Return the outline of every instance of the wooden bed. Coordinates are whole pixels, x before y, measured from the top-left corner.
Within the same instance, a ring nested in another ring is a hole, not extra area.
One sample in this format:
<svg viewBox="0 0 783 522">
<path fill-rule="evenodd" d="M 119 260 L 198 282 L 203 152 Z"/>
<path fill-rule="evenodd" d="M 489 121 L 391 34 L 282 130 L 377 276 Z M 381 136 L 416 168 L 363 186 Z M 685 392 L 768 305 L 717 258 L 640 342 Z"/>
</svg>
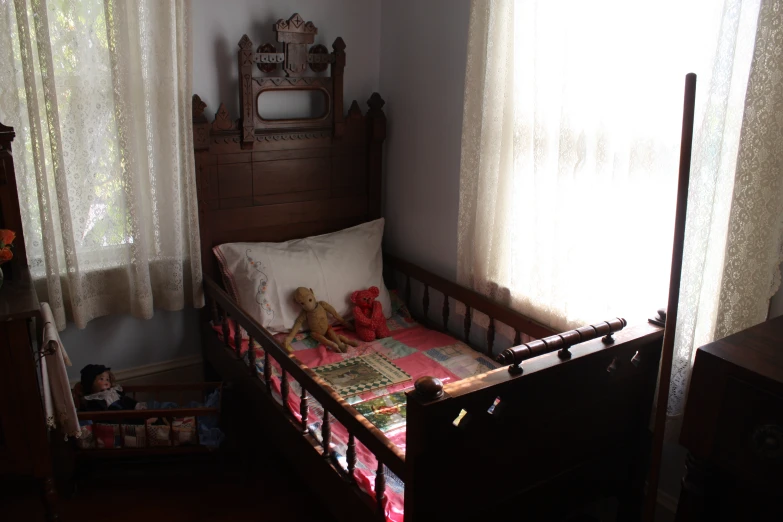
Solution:
<svg viewBox="0 0 783 522">
<path fill-rule="evenodd" d="M 375 477 L 375 496 L 383 499 L 388 469 L 405 483 L 404 519 L 409 522 L 424 520 L 482 520 L 562 518 L 594 498 L 619 497 L 621 518 L 638 519 L 644 479 L 650 415 L 664 328 L 648 323 L 625 327 L 625 321 L 617 319 L 559 334 L 477 293 L 390 255 L 384 259 L 388 287 L 396 287 L 410 304 L 413 283 L 423 290 L 419 322 L 441 329 L 453 324 L 452 307 L 459 301 L 467 308 L 458 336 L 469 340 L 473 311 L 489 316 L 484 351 L 506 366 L 444 386 L 435 379 L 421 378 L 407 395 L 407 448 L 405 454 L 307 367 L 281 347 L 267 330 L 241 309 L 222 288 L 212 248 L 222 243 L 244 241 L 281 241 L 339 230 L 381 217 L 382 153 L 386 124 L 381 95 L 372 93 L 366 114 L 355 100 L 346 112 L 343 106 L 343 73 L 346 66 L 346 44 L 338 37 L 329 53 L 323 45 L 314 45 L 318 29 L 297 14 L 276 23 L 277 44 L 255 47 L 246 35 L 238 43 L 240 118 L 235 122 L 221 103 L 213 122 L 204 117 L 205 103 L 193 96 L 194 140 L 204 283 L 209 308 L 202 325 L 204 362 L 229 385 L 244 414 L 261 425 L 269 445 L 247 451 L 280 452 L 330 508 L 338 520 L 383 520 L 385 515 L 375 497 L 360 490 L 354 478 L 356 440 L 372 452 L 379 463 Z M 273 398 L 268 376 L 257 374 L 251 349 L 247 361 L 228 343 L 230 329 L 248 334 L 281 369 L 283 387 L 296 380 L 303 390 L 301 412 L 307 412 L 307 400 L 317 399 L 326 413 L 319 438 L 307 429 L 307 423 Z M 315 119 L 267 120 L 260 117 L 257 105 L 260 94 L 269 91 L 316 90 L 326 98 L 325 112 Z M 339 421 L 351 435 L 345 467 L 333 457 L 329 448 L 330 422 Z M 516 331 L 514 347 L 499 354 L 494 350 L 496 328 L 501 322 Z M 447 296 L 438 311 L 430 311 L 430 292 Z M 223 340 L 216 333 L 212 325 L 222 325 Z M 498 397 L 502 407 L 487 412 Z M 481 456 L 453 460 L 455 454 Z M 522 344 L 523 339 L 543 339 Z"/>
</svg>

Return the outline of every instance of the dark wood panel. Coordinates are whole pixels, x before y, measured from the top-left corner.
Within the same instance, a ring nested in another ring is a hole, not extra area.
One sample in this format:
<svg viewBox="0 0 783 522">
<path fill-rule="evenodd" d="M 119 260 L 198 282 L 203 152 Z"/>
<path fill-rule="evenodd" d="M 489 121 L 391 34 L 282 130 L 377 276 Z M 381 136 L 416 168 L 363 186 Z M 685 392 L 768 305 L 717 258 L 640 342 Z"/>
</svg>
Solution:
<svg viewBox="0 0 783 522">
<path fill-rule="evenodd" d="M 327 158 L 331 156 L 332 152 L 331 148 L 306 148 L 302 149 L 264 151 L 252 152 L 252 162 L 273 161 L 291 159 L 322 158 Z"/>
<path fill-rule="evenodd" d="M 350 155 L 343 155 L 332 157 L 332 173 L 331 178 L 333 187 L 341 187 L 358 186 L 366 188 L 367 184 L 367 178 L 365 174 L 366 164 L 366 160 L 365 155 L 361 153 Z"/>
<path fill-rule="evenodd" d="M 252 167 L 253 177 L 253 195 L 264 195 L 279 194 L 328 189 L 330 182 L 330 163 L 322 158 L 311 158 L 309 159 L 294 159 L 253 163 Z"/>
<path fill-rule="evenodd" d="M 248 152 L 241 152 L 243 153 L 225 154 L 221 154 L 216 156 L 216 160 L 219 165 L 225 164 L 248 163 L 252 160 L 252 153 Z"/>
<path fill-rule="evenodd" d="M 219 195 L 221 199 L 225 199 L 248 196 L 252 194 L 253 186 L 253 181 L 251 165 L 246 163 L 245 164 L 223 165 L 218 165 L 218 177 Z"/>
<path fill-rule="evenodd" d="M 360 217 L 332 220 L 322 220 L 311 222 L 294 223 L 283 228 L 276 226 L 262 226 L 241 228 L 223 231 L 216 236 L 210 246 L 233 242 L 279 242 L 333 232 L 357 225 L 365 221 Z"/>
<path fill-rule="evenodd" d="M 241 197 L 224 199 L 219 200 L 219 205 L 211 208 L 220 209 L 228 209 L 248 207 L 253 206 L 253 198 L 249 196 L 245 197 Z"/>
<path fill-rule="evenodd" d="M 247 229 L 254 225 L 270 227 L 275 226 L 286 226 L 296 223 L 326 220 L 335 220 L 366 216 L 367 198 L 358 199 L 349 197 L 317 201 L 289 203 L 256 207 L 213 211 L 209 213 L 210 226 L 215 233 L 238 228 Z"/>
<path fill-rule="evenodd" d="M 309 201 L 328 199 L 348 195 L 344 193 L 339 194 L 329 190 L 310 190 L 298 192 L 287 192 L 269 195 L 257 195 L 252 198 L 253 204 L 258 206 L 285 203 Z"/>
</svg>

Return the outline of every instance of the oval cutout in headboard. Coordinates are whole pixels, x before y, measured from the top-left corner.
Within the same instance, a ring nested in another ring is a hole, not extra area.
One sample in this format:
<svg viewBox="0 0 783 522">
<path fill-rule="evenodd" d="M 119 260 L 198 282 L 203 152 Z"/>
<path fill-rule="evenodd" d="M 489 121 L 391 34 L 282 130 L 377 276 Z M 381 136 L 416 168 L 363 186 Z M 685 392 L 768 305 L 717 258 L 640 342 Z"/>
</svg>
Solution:
<svg viewBox="0 0 783 522">
<path fill-rule="evenodd" d="M 258 94 L 257 107 L 258 115 L 264 120 L 272 121 L 287 120 L 314 120 L 321 119 L 328 115 L 328 93 L 320 89 L 283 89 L 279 90 L 265 90 Z"/>
</svg>

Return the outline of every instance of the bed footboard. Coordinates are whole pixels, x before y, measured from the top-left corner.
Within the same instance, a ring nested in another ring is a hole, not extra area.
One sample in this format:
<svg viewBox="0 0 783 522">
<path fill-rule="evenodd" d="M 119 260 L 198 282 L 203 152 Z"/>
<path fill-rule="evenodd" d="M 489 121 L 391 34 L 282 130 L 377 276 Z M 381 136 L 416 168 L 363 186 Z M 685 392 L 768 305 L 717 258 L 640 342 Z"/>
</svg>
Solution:
<svg viewBox="0 0 783 522">
<path fill-rule="evenodd" d="M 627 500 L 641 491 L 644 475 L 639 463 L 644 461 L 644 435 L 647 431 L 660 356 L 663 328 L 643 324 L 614 333 L 613 344 L 596 339 L 570 347 L 568 359 L 554 351 L 520 362 L 522 373 L 510 366 L 444 386 L 424 377 L 408 395 L 407 468 L 405 505 L 406 521 L 438 519 L 469 520 L 541 519 L 547 516 L 568 514 L 569 507 L 582 505 L 586 498 L 615 495 Z"/>
</svg>

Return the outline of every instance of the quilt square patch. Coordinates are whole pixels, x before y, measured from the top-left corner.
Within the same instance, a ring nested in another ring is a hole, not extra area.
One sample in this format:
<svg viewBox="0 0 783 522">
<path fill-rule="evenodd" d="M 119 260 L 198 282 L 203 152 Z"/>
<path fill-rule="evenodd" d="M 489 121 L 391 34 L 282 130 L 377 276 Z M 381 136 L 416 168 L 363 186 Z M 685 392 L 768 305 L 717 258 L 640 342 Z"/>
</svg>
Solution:
<svg viewBox="0 0 783 522">
<path fill-rule="evenodd" d="M 423 353 L 430 358 L 436 361 L 461 379 L 481 374 L 498 367 L 497 363 L 472 350 L 468 347 L 461 343 L 451 345 L 427 350 Z"/>
<path fill-rule="evenodd" d="M 410 380 L 410 375 L 402 370 L 382 355 L 377 353 L 372 353 L 330 364 L 313 368 L 316 373 L 325 380 L 343 397 L 347 397 Z"/>
<path fill-rule="evenodd" d="M 392 360 L 407 356 L 418 351 L 414 348 L 410 347 L 399 341 L 398 341 L 391 337 L 387 337 L 379 340 L 373 344 L 373 348 L 376 352 L 380 353 L 389 359 Z"/>
<path fill-rule="evenodd" d="M 383 432 L 387 432 L 404 426 L 406 422 L 406 396 L 404 392 L 398 392 L 367 400 L 354 405 L 355 409 Z"/>
</svg>

